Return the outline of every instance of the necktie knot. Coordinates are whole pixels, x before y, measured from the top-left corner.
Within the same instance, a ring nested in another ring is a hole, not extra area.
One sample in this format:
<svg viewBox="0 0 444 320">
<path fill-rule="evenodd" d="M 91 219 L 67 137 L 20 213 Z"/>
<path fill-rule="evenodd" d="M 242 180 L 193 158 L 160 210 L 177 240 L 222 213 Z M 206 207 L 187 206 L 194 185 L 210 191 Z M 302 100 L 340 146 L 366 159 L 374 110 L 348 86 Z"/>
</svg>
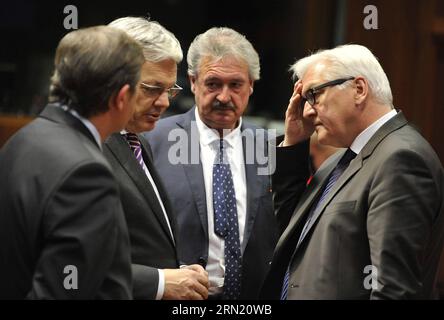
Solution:
<svg viewBox="0 0 444 320">
<path fill-rule="evenodd" d="M 228 164 L 227 151 L 227 142 L 223 139 L 218 139 L 213 142 L 214 145 L 216 150 L 215 163 L 216 164 Z"/>
<path fill-rule="evenodd" d="M 136 148 L 140 148 L 141 144 L 139 139 L 137 135 L 138 134 L 130 133 L 126 133 L 125 136 L 126 139 L 131 148 L 132 149 Z"/>
<path fill-rule="evenodd" d="M 129 145 L 135 156 L 137 161 L 142 167 L 143 168 L 144 167 L 144 163 L 142 153 L 141 143 L 137 135 L 138 134 L 131 133 L 127 133 L 126 132 L 125 137 Z"/>
<path fill-rule="evenodd" d="M 338 165 L 339 167 L 339 165 L 347 167 L 350 162 L 356 157 L 356 153 L 354 152 L 349 148 L 348 148 L 339 162 Z"/>
</svg>

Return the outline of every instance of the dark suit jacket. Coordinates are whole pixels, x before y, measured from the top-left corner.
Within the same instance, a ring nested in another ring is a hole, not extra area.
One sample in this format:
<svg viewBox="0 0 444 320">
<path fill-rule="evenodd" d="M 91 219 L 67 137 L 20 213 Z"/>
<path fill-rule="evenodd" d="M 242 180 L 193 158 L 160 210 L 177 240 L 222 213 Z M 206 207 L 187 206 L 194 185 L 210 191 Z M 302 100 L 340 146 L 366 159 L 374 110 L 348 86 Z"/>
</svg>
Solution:
<svg viewBox="0 0 444 320">
<path fill-rule="evenodd" d="M 109 161 L 118 180 L 122 203 L 130 236 L 134 294 L 134 299 L 155 299 L 158 286 L 158 269 L 171 268 L 178 268 L 178 263 L 176 249 L 174 241 L 171 237 L 166 220 L 156 195 L 148 178 L 140 165 L 137 161 L 125 138 L 120 133 L 115 133 L 108 138 L 104 145 L 104 154 Z M 168 216 L 174 237 L 176 237 L 175 230 L 175 220 L 171 213 L 170 202 L 155 168 L 152 163 L 151 150 L 143 137 L 139 137 L 142 144 L 142 152 L 144 161 L 148 168 L 156 185 Z"/>
<path fill-rule="evenodd" d="M 320 206 L 316 209 L 309 231 L 296 251 L 295 247 L 309 211 L 331 172 L 345 151 L 340 151 L 327 160 L 316 173 L 296 207 L 288 227 L 282 235 L 276 247 L 271 268 L 261 293 L 262 298 L 279 299 L 285 272 L 293 252 L 294 256 L 290 269 L 289 299 L 384 299 L 431 298 L 433 294 L 437 268 L 444 236 L 444 174 L 440 161 L 428 143 L 408 124 L 401 112 L 380 128 L 351 163 Z M 282 186 L 290 183 L 291 162 L 277 163 L 277 168 L 286 168 L 285 176 L 277 169 L 274 187 L 277 208 L 290 208 L 291 196 Z"/>
<path fill-rule="evenodd" d="M 48 105 L 38 118 L 16 133 L 0 151 L 0 299 L 91 299 L 95 298 L 118 299 L 132 298 L 129 240 L 125 221 L 119 198 L 118 189 L 110 167 L 88 129 L 76 117 L 54 105 Z M 73 272 L 64 273 L 65 267 L 71 265 L 77 267 L 78 289 L 65 289 L 65 277 L 75 276 Z"/>
<path fill-rule="evenodd" d="M 171 197 L 172 205 L 177 218 L 179 233 L 177 241 L 180 261 L 186 264 L 198 263 L 205 264 L 208 258 L 208 227 L 206 197 L 202 167 L 198 150 L 199 146 L 199 138 L 194 115 L 194 107 L 189 112 L 159 121 L 154 130 L 144 134 L 149 141 L 153 152 L 155 165 L 162 176 L 165 185 Z M 243 255 L 242 282 L 241 299 L 256 299 L 263 280 L 268 269 L 272 254 L 277 238 L 277 230 L 275 218 L 273 214 L 269 175 L 257 175 L 259 164 L 255 163 L 245 165 L 247 188 L 247 213 L 243 245 L 242 249 Z M 183 147 L 181 155 L 190 159 L 184 159 L 186 163 L 172 164 L 168 158 L 169 152 L 179 145 L 174 139 L 167 139 L 171 131 L 172 136 L 182 135 L 180 146 Z M 242 128 L 243 133 L 246 129 L 256 129 L 256 127 L 243 123 Z M 248 137 L 257 142 L 259 138 L 253 134 Z M 258 144 L 259 148 L 266 143 Z M 262 142 L 266 139 L 262 137 Z"/>
</svg>

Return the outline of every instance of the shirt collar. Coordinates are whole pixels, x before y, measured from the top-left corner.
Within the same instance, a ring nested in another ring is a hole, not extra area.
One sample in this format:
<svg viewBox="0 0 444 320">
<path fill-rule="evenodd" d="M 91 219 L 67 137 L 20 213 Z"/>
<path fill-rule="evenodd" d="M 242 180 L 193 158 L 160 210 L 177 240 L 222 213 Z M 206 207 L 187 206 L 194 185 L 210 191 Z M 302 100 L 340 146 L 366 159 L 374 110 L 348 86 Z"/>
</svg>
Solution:
<svg viewBox="0 0 444 320">
<path fill-rule="evenodd" d="M 78 112 L 74 110 L 69 108 L 65 105 L 60 105 L 62 109 L 68 112 L 78 119 L 85 125 L 92 135 L 97 143 L 100 149 L 102 149 L 100 134 L 94 124 L 86 118 L 82 117 Z"/>
<path fill-rule="evenodd" d="M 219 133 L 214 129 L 208 127 L 200 118 L 197 107 L 195 109 L 195 117 L 201 143 L 206 146 L 211 144 L 215 141 L 220 139 Z M 224 136 L 224 140 L 230 147 L 234 147 L 236 139 L 238 139 L 241 134 L 240 129 L 242 125 L 242 117 L 239 120 L 238 126 L 228 134 Z"/>
<path fill-rule="evenodd" d="M 394 109 L 389 112 L 381 117 L 373 123 L 358 135 L 353 142 L 350 147 L 351 150 L 357 154 L 360 152 L 372 137 L 378 130 L 381 127 L 388 121 L 398 113 Z"/>
</svg>

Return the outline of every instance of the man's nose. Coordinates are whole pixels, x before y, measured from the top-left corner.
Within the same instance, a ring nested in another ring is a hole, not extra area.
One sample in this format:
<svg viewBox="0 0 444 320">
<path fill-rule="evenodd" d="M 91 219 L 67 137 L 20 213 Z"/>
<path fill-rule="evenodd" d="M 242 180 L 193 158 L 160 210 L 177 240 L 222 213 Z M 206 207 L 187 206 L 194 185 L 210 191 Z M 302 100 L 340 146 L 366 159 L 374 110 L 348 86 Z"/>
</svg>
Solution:
<svg viewBox="0 0 444 320">
<path fill-rule="evenodd" d="M 169 100 L 168 93 L 169 92 L 165 91 L 156 99 L 155 104 L 157 107 L 168 108 L 170 104 Z"/>
<path fill-rule="evenodd" d="M 225 104 L 231 101 L 231 95 L 230 90 L 228 86 L 223 86 L 221 91 L 220 91 L 216 97 L 220 102 Z"/>
<path fill-rule="evenodd" d="M 311 117 L 316 115 L 317 113 L 314 107 L 309 104 L 306 100 L 303 107 L 303 117 Z"/>
</svg>

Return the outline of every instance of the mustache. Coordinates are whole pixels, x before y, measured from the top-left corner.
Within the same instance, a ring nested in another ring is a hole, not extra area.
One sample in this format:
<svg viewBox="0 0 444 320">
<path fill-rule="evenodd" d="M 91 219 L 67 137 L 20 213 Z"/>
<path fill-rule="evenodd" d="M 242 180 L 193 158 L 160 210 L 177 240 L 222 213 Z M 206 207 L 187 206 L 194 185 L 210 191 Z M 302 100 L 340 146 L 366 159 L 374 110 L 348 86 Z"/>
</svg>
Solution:
<svg viewBox="0 0 444 320">
<path fill-rule="evenodd" d="M 216 100 L 212 103 L 212 107 L 213 109 L 224 110 L 230 110 L 235 111 L 236 107 L 235 106 L 231 101 L 227 103 L 223 103 L 217 100 Z"/>
</svg>

